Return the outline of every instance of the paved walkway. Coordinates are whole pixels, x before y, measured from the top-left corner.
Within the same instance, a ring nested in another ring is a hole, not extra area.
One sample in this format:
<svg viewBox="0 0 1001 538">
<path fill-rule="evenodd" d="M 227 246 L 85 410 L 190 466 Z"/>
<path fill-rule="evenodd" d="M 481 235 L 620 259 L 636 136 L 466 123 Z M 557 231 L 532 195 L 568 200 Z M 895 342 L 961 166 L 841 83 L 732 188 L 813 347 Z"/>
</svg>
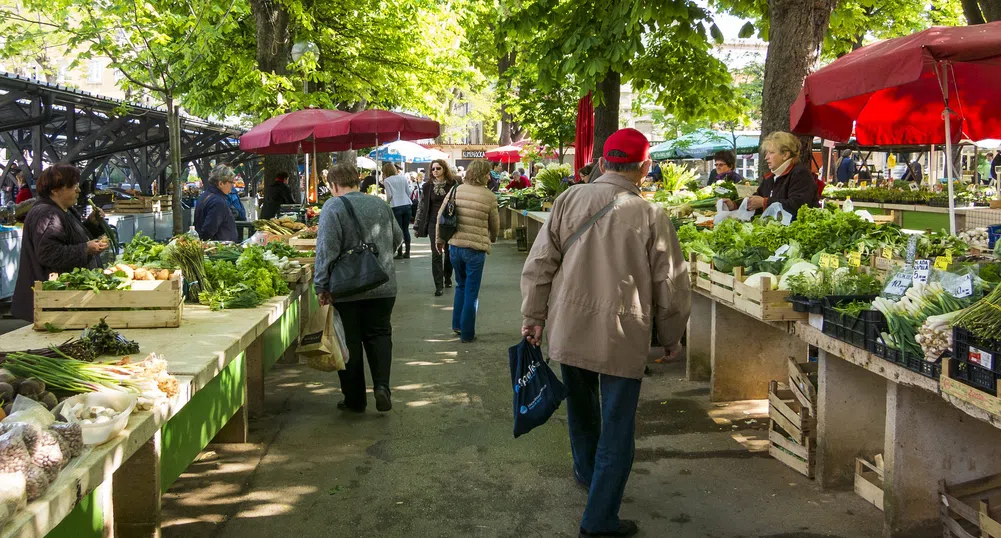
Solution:
<svg viewBox="0 0 1001 538">
<path fill-rule="evenodd" d="M 164 537 L 452 537 L 573 537 L 587 496 L 573 483 L 564 409 L 546 426 L 513 440 L 506 348 L 518 340 L 520 298 L 518 280 L 524 258 L 512 241 L 500 242 L 487 260 L 475 344 L 461 344 L 450 331 L 451 293 L 434 298 L 427 241 L 415 245 L 413 259 L 397 262 L 400 291 L 394 314 L 393 412 L 378 414 L 370 395 L 369 412 L 361 416 L 337 412 L 334 406 L 340 399 L 336 374 L 319 373 L 298 365 L 279 365 L 268 377 L 269 415 L 252 423 L 252 444 L 210 447 L 164 498 Z M 809 538 L 825 536 L 860 538 L 881 536 L 882 514 L 850 492 L 821 492 L 815 484 L 760 452 L 752 453 L 736 440 L 768 437 L 760 407 L 711 405 L 706 384 L 685 382 L 683 365 L 651 365 L 652 374 L 644 380 L 639 410 L 637 453 L 621 516 L 638 520 L 642 536 L 690 538 L 759 537 Z"/>
</svg>

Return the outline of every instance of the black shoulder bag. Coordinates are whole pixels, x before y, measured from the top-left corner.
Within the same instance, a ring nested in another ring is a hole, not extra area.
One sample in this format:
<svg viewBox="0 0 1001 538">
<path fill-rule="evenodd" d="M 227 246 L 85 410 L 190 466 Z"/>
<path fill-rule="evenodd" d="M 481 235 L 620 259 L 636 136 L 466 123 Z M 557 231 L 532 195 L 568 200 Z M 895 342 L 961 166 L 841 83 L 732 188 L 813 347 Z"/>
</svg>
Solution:
<svg viewBox="0 0 1001 538">
<path fill-rule="evenodd" d="M 365 242 L 367 234 L 363 229 L 348 198 L 344 196 L 340 198 L 356 228 L 361 243 L 341 253 L 331 266 L 329 274 L 330 293 L 336 298 L 353 296 L 378 287 L 389 281 L 389 276 L 380 263 L 378 257 L 378 246 L 373 242 Z"/>
<path fill-rule="evenodd" d="M 445 203 L 444 209 L 438 220 L 438 241 L 447 243 L 456 232 L 458 227 L 457 220 L 456 195 L 457 186 L 452 189 Z"/>
</svg>

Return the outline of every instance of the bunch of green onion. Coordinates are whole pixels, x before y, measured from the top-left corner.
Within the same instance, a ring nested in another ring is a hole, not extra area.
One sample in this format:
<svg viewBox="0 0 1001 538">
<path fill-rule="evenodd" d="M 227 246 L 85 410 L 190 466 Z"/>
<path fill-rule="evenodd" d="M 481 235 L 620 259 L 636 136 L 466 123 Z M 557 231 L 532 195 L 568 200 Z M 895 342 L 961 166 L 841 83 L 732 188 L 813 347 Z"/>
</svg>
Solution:
<svg viewBox="0 0 1001 538">
<path fill-rule="evenodd" d="M 129 365 L 118 365 L 86 362 L 77 360 L 60 353 L 61 357 L 50 357 L 24 352 L 15 352 L 7 355 L 3 366 L 19 377 L 31 377 L 41 380 L 49 387 L 72 393 L 103 392 L 126 392 L 139 394 L 141 389 Z"/>
<path fill-rule="evenodd" d="M 997 286 L 990 294 L 971 306 L 955 319 L 953 325 L 967 330 L 978 337 L 990 339 L 1001 339 L 1001 301 L 1001 286 Z"/>
<path fill-rule="evenodd" d="M 937 283 L 918 283 L 911 286 L 900 300 L 894 301 L 879 296 L 873 303 L 873 307 L 883 313 L 887 319 L 888 331 L 882 335 L 885 343 L 890 347 L 922 357 L 924 353 L 916 338 L 919 330 L 927 318 L 961 310 L 966 306 L 964 302 L 947 293 L 941 284 Z"/>
</svg>

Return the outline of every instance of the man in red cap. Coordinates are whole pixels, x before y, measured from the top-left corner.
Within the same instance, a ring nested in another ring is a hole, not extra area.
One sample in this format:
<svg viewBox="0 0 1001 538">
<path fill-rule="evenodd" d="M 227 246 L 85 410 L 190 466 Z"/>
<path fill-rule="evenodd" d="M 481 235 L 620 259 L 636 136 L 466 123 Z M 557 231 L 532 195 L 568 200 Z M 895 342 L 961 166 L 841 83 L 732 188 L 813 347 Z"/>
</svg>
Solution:
<svg viewBox="0 0 1001 538">
<path fill-rule="evenodd" d="M 525 263 L 521 280 L 523 325 L 522 333 L 532 344 L 539 345 L 544 329 L 548 336 L 550 357 L 559 362 L 568 391 L 567 410 L 575 480 L 590 492 L 578 536 L 633 536 L 637 531 L 636 523 L 619 518 L 619 510 L 634 456 L 635 413 L 651 341 L 652 324 L 656 324 L 658 336 L 670 358 L 678 353 L 690 310 L 689 272 L 673 227 L 664 210 L 640 197 L 639 187 L 650 170 L 649 141 L 636 129 L 621 129 L 607 138 L 599 165 L 602 175 L 590 184 L 574 186 L 558 197 Z"/>
</svg>

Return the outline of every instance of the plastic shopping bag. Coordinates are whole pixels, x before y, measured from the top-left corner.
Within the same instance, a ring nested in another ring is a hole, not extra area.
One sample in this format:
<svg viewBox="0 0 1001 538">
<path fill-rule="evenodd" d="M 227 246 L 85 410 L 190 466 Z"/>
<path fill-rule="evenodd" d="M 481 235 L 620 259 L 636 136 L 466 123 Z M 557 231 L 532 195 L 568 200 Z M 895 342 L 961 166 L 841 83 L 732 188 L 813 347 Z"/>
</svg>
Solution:
<svg viewBox="0 0 1001 538">
<path fill-rule="evenodd" d="M 307 365 L 317 370 L 328 372 L 344 370 L 349 357 L 345 342 L 344 328 L 339 314 L 332 305 L 322 305 L 312 313 L 307 323 L 306 329 L 297 349 L 297 353 L 304 355 L 308 358 Z"/>
<path fill-rule="evenodd" d="M 509 348 L 509 360 L 513 390 L 514 436 L 516 438 L 545 423 L 559 407 L 568 394 L 566 388 L 543 359 L 541 349 L 523 339 L 521 343 Z"/>
<path fill-rule="evenodd" d="M 780 202 L 774 202 L 762 213 L 762 218 L 770 217 L 778 219 L 783 225 L 787 226 L 792 222 L 793 215 L 785 210 Z"/>
<path fill-rule="evenodd" d="M 723 199 L 717 201 L 717 212 L 714 221 L 714 226 L 719 224 L 728 218 L 735 218 L 741 221 L 749 221 L 755 216 L 755 211 L 747 209 L 748 199 L 746 197 L 737 210 L 729 211 Z"/>
</svg>

